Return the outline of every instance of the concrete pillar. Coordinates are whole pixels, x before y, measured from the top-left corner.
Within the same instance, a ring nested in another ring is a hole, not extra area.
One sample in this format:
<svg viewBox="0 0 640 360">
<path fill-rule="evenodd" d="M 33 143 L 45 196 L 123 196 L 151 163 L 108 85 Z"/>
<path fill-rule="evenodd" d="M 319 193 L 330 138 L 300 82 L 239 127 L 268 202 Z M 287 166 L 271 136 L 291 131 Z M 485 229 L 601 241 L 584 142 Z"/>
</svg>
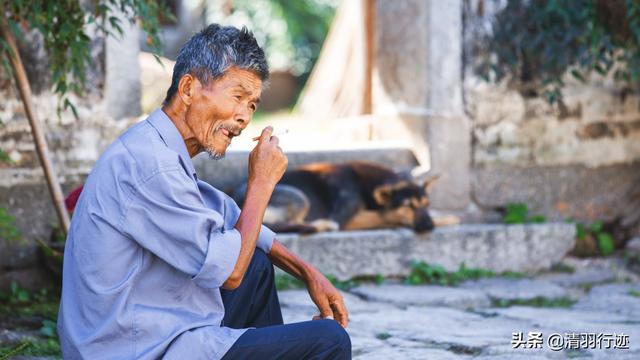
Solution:
<svg viewBox="0 0 640 360">
<path fill-rule="evenodd" d="M 378 0 L 376 12 L 376 68 L 374 74 L 374 105 L 373 113 L 386 120 L 377 126 L 392 127 L 394 123 L 406 127 L 405 133 L 409 134 L 418 158 L 422 164 L 430 168 L 430 173 L 442 175 L 431 195 L 432 207 L 443 210 L 466 210 L 470 203 L 470 166 L 471 144 L 470 124 L 463 111 L 462 94 L 462 0 L 412 0 L 392 1 Z"/>
<path fill-rule="evenodd" d="M 139 37 L 140 31 L 136 25 L 131 23 L 126 17 L 120 14 L 120 25 L 123 31 L 121 36 L 113 29 L 115 36 L 108 36 L 105 43 L 106 52 L 105 99 L 108 114 L 115 119 L 119 119 L 141 115 L 141 87 L 140 68 L 138 60 L 138 55 L 140 51 L 139 42 Z"/>
</svg>

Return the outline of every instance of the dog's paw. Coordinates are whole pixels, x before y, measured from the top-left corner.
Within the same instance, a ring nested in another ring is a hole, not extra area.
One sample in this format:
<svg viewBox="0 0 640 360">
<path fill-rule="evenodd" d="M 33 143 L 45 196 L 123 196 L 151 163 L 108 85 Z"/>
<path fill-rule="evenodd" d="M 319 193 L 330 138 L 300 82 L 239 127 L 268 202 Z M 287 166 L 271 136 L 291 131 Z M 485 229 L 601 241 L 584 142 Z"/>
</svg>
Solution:
<svg viewBox="0 0 640 360">
<path fill-rule="evenodd" d="M 336 222 L 332 220 L 328 219 L 319 219 L 311 222 L 308 224 L 316 228 L 318 232 L 334 231 L 338 231 L 339 229 L 339 224 Z"/>
</svg>

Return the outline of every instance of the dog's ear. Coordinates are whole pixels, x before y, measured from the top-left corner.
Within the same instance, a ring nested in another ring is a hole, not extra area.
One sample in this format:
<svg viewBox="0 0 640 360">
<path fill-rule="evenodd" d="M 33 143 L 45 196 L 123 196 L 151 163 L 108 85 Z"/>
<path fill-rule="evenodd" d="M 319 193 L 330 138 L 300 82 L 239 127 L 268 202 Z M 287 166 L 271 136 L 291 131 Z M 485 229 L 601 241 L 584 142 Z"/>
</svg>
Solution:
<svg viewBox="0 0 640 360">
<path fill-rule="evenodd" d="M 381 206 L 385 207 L 390 205 L 391 200 L 391 196 L 395 186 L 387 184 L 388 185 L 381 185 L 374 189 L 373 193 L 373 197 L 376 203 Z"/>
<path fill-rule="evenodd" d="M 425 190 L 425 192 L 430 193 L 431 190 L 435 182 L 440 178 L 440 174 L 435 174 L 437 175 L 432 176 L 425 180 L 423 186 Z"/>
</svg>

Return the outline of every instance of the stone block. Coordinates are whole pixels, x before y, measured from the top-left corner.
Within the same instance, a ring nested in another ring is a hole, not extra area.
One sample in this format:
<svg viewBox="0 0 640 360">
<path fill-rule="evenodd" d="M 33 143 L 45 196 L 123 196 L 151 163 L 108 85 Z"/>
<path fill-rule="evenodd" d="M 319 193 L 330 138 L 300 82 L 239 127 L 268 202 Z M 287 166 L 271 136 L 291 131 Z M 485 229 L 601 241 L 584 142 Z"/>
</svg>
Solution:
<svg viewBox="0 0 640 360">
<path fill-rule="evenodd" d="M 571 224 L 557 223 L 542 224 L 514 225 L 474 224 L 440 228 L 430 234 L 418 235 L 411 237 L 413 243 L 411 255 L 414 259 L 439 264 L 451 271 L 457 270 L 462 263 L 471 268 L 483 268 L 498 272 L 511 271 L 527 272 L 548 269 L 557 262 L 575 245 L 575 226 Z"/>
<path fill-rule="evenodd" d="M 411 305 L 418 306 L 444 306 L 462 309 L 488 307 L 491 303 L 489 297 L 480 289 L 468 289 L 452 287 L 431 285 L 423 286 L 411 286 L 390 284 L 378 286 L 367 285 L 361 286 L 351 290 L 351 292 L 369 301 L 390 303 L 402 307 Z"/>
<path fill-rule="evenodd" d="M 473 169 L 472 191 L 479 206 L 485 208 L 503 206 L 511 202 L 519 202 L 526 203 L 532 213 L 541 213 L 551 220 L 563 220 L 570 217 L 579 220 L 592 220 L 596 219 L 607 220 L 630 217 L 639 206 L 637 185 L 640 181 L 640 162 L 591 168 L 580 165 L 558 166 L 516 166 L 502 165 L 480 166 Z M 637 222 L 636 218 L 628 222 Z"/>
<path fill-rule="evenodd" d="M 539 297 L 551 299 L 556 298 L 566 297 L 570 295 L 567 290 L 553 283 L 531 279 L 521 279 L 517 280 L 502 278 L 488 278 L 474 281 L 469 281 L 460 285 L 461 289 L 476 290 L 486 294 L 493 299 L 515 300 L 520 299 L 533 299 Z"/>
<path fill-rule="evenodd" d="M 471 268 L 485 268 L 496 272 L 511 271 L 527 272 L 549 269 L 553 264 L 558 262 L 575 244 L 575 226 L 571 224 L 559 223 L 515 225 L 463 225 L 438 228 L 430 233 L 419 235 L 408 229 L 359 231 L 324 233 L 302 236 L 294 234 L 278 234 L 278 239 L 297 254 L 317 267 L 324 273 L 333 275 L 341 279 L 346 279 L 360 275 L 408 275 L 410 268 L 410 261 L 415 260 L 441 265 L 450 271 L 455 271 L 463 264 Z"/>
<path fill-rule="evenodd" d="M 4 254 L 0 258 L 0 269 L 23 269 L 35 266 L 37 265 L 38 254 L 38 250 L 37 246 L 26 241 L 16 240 L 8 241 L 0 238 L 0 254 Z"/>
<path fill-rule="evenodd" d="M 20 287 L 30 291 L 37 291 L 44 288 L 50 288 L 55 285 L 57 286 L 45 270 L 38 268 L 31 268 L 23 270 L 15 270 L 3 272 L 0 272 L 0 289 L 4 290 L 9 289 L 12 282 L 18 283 Z"/>
<path fill-rule="evenodd" d="M 289 249 L 318 268 L 321 272 L 335 276 L 340 279 L 347 279 L 359 275 L 377 275 L 390 276 L 405 272 L 408 267 L 407 255 L 410 251 L 410 243 L 407 239 L 405 231 L 379 230 L 381 231 L 356 231 L 323 233 L 305 236 L 293 235 L 278 235 L 278 239 Z"/>
</svg>

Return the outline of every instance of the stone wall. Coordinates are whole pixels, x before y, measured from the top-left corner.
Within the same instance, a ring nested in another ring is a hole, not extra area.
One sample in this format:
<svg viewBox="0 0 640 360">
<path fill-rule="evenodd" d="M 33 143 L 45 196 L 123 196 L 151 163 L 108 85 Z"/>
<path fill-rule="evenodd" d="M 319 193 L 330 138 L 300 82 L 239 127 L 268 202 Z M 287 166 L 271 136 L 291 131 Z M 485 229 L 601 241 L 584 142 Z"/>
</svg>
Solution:
<svg viewBox="0 0 640 360">
<path fill-rule="evenodd" d="M 65 194 L 83 181 L 104 149 L 124 130 L 136 121 L 140 111 L 140 100 L 139 72 L 134 68 L 128 67 L 126 71 L 129 76 L 108 76 L 107 69 L 121 69 L 128 64 L 137 63 L 137 41 L 131 41 L 130 35 L 137 39 L 137 33 L 129 31 L 122 38 L 105 41 L 103 37 L 94 33 L 91 47 L 92 63 L 88 66 L 86 86 L 81 96 L 69 96 L 77 109 L 77 119 L 70 110 L 57 113 L 58 98 L 52 93 L 46 54 L 43 48 L 41 37 L 35 32 L 26 35 L 25 41 L 18 45 L 33 93 L 34 111 L 45 135 L 53 165 Z M 10 241 L 0 238 L 0 288 L 5 288 L 15 279 L 28 288 L 41 288 L 47 281 L 37 266 L 41 261 L 36 250 L 36 239 L 48 241 L 57 220 L 36 151 L 29 124 L 12 78 L 2 72 L 0 76 L 0 148 L 8 154 L 13 164 L 0 163 L 0 207 L 5 208 L 16 219 L 15 223 L 24 239 L 20 241 Z M 127 43 L 126 50 L 120 45 L 120 41 Z"/>
<path fill-rule="evenodd" d="M 585 85 L 567 76 L 562 101 L 550 105 L 542 96 L 531 96 L 506 83 L 486 83 L 473 71 L 474 55 L 482 49 L 483 36 L 489 32 L 491 19 L 504 5 L 504 1 L 466 0 L 463 8 L 464 68 L 463 95 L 465 112 L 472 121 L 472 197 L 481 208 L 491 208 L 511 202 L 525 202 L 534 210 L 555 219 L 572 218 L 584 220 L 602 219 L 609 221 L 618 220 L 630 226 L 640 223 L 640 157 L 640 95 L 629 91 L 608 78 L 592 76 Z"/>
</svg>

